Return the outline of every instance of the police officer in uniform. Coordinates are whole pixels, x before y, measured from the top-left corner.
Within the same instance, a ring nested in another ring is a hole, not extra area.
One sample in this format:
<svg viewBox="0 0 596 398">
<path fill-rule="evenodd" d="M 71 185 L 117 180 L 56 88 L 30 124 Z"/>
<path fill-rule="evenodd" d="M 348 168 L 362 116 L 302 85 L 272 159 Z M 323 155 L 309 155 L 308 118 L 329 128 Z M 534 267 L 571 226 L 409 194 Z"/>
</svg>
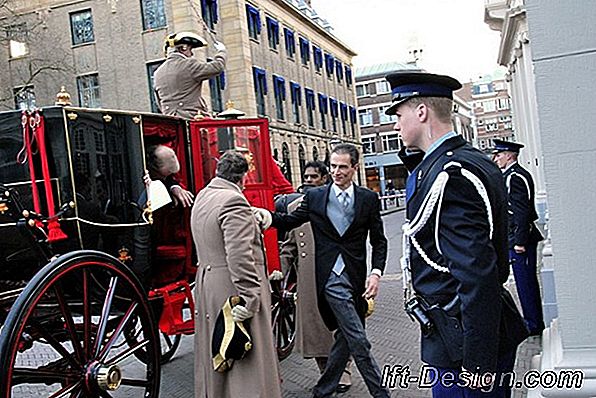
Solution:
<svg viewBox="0 0 596 398">
<path fill-rule="evenodd" d="M 517 290 L 525 320 L 531 335 L 540 335 L 545 327 L 543 319 L 540 292 L 536 269 L 537 253 L 537 244 L 544 239 L 534 222 L 539 218 L 535 210 L 534 191 L 534 184 L 531 174 L 517 162 L 518 156 L 523 144 L 494 139 L 493 159 L 502 170 L 506 185 L 509 201 L 509 253 Z"/>
<path fill-rule="evenodd" d="M 508 397 L 509 389 L 491 385 L 490 380 L 478 377 L 490 372 L 507 372 L 513 369 L 517 345 L 527 336 L 523 320 L 503 287 L 508 275 L 506 194 L 501 172 L 484 154 L 475 149 L 453 130 L 451 119 L 453 91 L 462 87 L 458 81 L 448 76 L 419 72 L 404 72 L 387 75 L 393 94 L 392 104 L 385 113 L 398 116 L 395 128 L 401 135 L 405 147 L 399 154 L 410 173 L 406 185 L 407 219 L 404 228 L 404 256 L 402 260 L 406 291 L 406 310 L 422 326 L 421 351 L 422 360 L 433 367 L 434 376 L 450 373 L 456 382 L 449 387 L 438 382 L 433 388 L 433 397 L 492 397 Z"/>
<path fill-rule="evenodd" d="M 202 86 L 203 82 L 222 73 L 225 69 L 227 53 L 224 43 L 217 42 L 213 45 L 217 51 L 212 60 L 202 62 L 193 57 L 193 49 L 207 46 L 205 39 L 193 32 L 179 32 L 168 36 L 165 46 L 166 52 L 166 60 L 155 72 L 154 78 L 155 94 L 162 113 L 187 118 L 192 118 L 198 114 L 207 115 L 209 110 L 206 101 L 201 95 Z"/>
</svg>

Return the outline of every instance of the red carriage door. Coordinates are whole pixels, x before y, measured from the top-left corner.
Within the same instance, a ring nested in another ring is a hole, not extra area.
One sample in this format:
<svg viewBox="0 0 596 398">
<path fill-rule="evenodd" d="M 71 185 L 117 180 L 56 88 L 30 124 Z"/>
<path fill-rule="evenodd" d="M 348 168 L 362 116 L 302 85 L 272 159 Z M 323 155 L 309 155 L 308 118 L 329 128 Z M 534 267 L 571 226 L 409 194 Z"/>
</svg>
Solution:
<svg viewBox="0 0 596 398">
<path fill-rule="evenodd" d="M 199 190 L 209 182 L 215 175 L 216 164 L 221 154 L 229 149 L 234 149 L 244 153 L 249 163 L 249 170 L 245 187 L 244 194 L 251 205 L 274 210 L 273 181 L 272 171 L 273 163 L 271 153 L 268 123 L 267 119 L 248 119 L 218 120 L 209 119 L 190 122 L 192 159 L 195 172 L 195 187 Z M 277 231 L 271 228 L 264 232 L 264 239 L 269 273 L 280 268 L 277 240 Z"/>
</svg>

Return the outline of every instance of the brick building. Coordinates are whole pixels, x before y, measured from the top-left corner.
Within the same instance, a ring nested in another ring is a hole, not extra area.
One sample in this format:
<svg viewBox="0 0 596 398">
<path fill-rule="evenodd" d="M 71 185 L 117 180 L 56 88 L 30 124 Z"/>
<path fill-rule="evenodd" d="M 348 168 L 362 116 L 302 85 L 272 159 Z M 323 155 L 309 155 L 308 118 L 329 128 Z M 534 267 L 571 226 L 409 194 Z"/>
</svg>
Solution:
<svg viewBox="0 0 596 398">
<path fill-rule="evenodd" d="M 387 74 L 398 71 L 422 71 L 416 62 L 405 63 L 391 62 L 356 69 L 356 94 L 358 102 L 358 117 L 360 125 L 367 186 L 371 189 L 384 195 L 391 191 L 404 189 L 407 172 L 398 156 L 398 152 L 403 145 L 398 132 L 394 130 L 396 117 L 385 115 L 385 110 L 390 106 L 392 97 L 390 86 L 385 78 Z M 453 121 L 455 130 L 461 134 L 470 142 L 474 142 L 474 131 L 472 125 L 471 106 L 464 100 L 455 94 Z"/>
<path fill-rule="evenodd" d="M 333 34 L 331 26 L 304 0 L 130 0 L 126 1 L 62 0 L 8 0 L 8 9 L 0 10 L 0 24 L 6 32 L 4 43 L 7 50 L 0 54 L 0 103 L 5 109 L 52 105 L 61 85 L 72 95 L 73 105 L 148 112 L 157 110 L 152 93 L 152 75 L 164 59 L 163 47 L 165 35 L 176 31 L 191 30 L 199 32 L 211 42 L 211 35 L 225 43 L 228 49 L 228 62 L 225 73 L 210 81 L 203 89 L 203 96 L 209 98 L 214 112 L 223 110 L 225 102 L 230 99 L 249 116 L 267 116 L 270 120 L 272 149 L 275 156 L 285 164 L 287 177 L 297 186 L 301 184 L 301 170 L 305 162 L 314 158 L 328 159 L 331 143 L 340 141 L 351 142 L 360 145 L 352 77 L 352 59 L 356 54 Z M 215 50 L 211 46 L 194 52 L 199 59 L 207 57 Z"/>
</svg>

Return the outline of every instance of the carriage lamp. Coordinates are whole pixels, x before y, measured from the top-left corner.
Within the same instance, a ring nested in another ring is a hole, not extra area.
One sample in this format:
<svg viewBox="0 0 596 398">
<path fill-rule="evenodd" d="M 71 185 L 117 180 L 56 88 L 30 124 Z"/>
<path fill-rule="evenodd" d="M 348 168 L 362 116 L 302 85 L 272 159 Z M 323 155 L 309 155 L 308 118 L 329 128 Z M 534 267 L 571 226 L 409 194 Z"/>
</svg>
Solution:
<svg viewBox="0 0 596 398">
<path fill-rule="evenodd" d="M 246 115 L 246 113 L 234 108 L 234 103 L 231 99 L 226 102 L 226 110 L 225 110 L 221 112 L 217 115 L 218 118 L 231 119 L 238 119 L 238 118 Z"/>
<path fill-rule="evenodd" d="M 65 86 L 61 86 L 60 92 L 56 94 L 56 98 L 55 105 L 62 106 L 69 106 L 72 104 L 71 99 L 71 95 L 66 91 Z"/>
</svg>

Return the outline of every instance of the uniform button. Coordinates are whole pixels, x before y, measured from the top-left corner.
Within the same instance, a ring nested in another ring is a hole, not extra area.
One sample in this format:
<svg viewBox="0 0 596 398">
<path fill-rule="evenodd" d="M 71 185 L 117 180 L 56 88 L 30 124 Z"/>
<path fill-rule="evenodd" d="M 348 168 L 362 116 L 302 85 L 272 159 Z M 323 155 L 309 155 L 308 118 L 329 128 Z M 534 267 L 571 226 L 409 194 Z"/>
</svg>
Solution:
<svg viewBox="0 0 596 398">
<path fill-rule="evenodd" d="M 453 156 L 453 152 L 451 151 L 449 151 L 445 154 L 448 156 Z"/>
<path fill-rule="evenodd" d="M 304 235 L 304 232 L 300 232 L 299 235 L 301 237 L 305 236 Z"/>
<path fill-rule="evenodd" d="M 209 319 L 210 318 L 209 314 L 206 314 L 206 318 Z"/>
<path fill-rule="evenodd" d="M 183 106 L 183 103 L 181 102 L 177 105 L 182 106 Z"/>
<path fill-rule="evenodd" d="M 168 110 L 171 108 L 169 106 L 165 106 L 165 109 Z"/>
<path fill-rule="evenodd" d="M 206 270 L 207 268 L 207 271 L 210 271 L 211 270 L 211 266 L 209 266 L 211 265 L 207 266 Z"/>
<path fill-rule="evenodd" d="M 300 242 L 300 247 L 304 247 L 305 245 L 305 243 L 304 242 Z"/>
<path fill-rule="evenodd" d="M 303 257 L 303 258 L 307 256 L 307 253 L 303 252 L 301 253 L 301 257 Z"/>
</svg>

